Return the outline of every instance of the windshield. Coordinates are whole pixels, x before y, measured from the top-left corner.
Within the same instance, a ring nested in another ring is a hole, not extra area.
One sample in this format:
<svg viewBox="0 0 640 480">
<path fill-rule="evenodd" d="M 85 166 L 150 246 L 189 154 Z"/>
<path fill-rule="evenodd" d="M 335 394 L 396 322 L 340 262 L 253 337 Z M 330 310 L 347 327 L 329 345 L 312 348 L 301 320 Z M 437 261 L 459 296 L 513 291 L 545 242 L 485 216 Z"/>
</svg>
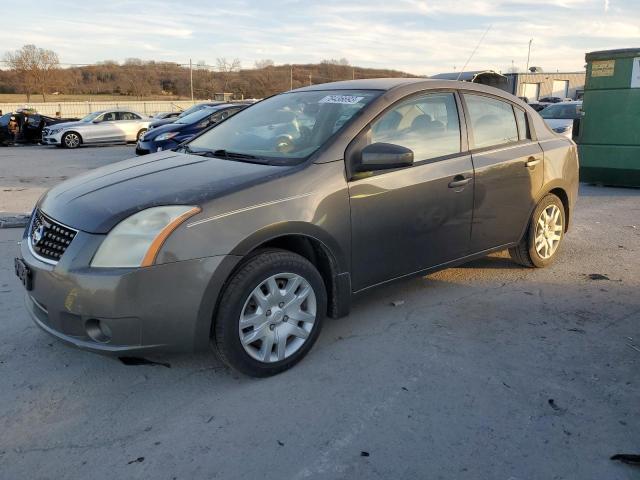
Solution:
<svg viewBox="0 0 640 480">
<path fill-rule="evenodd" d="M 86 116 L 79 121 L 84 122 L 86 123 L 91 122 L 103 113 L 102 111 L 97 111 L 99 112 L 94 112 Z"/>
<path fill-rule="evenodd" d="M 280 94 L 258 103 L 238 113 L 216 127 L 197 138 L 189 144 L 191 150 L 227 151 L 267 159 L 281 159 L 288 163 L 306 158 L 316 151 L 335 133 L 346 123 L 359 113 L 370 101 L 380 95 L 381 91 L 363 90 L 333 90 L 329 91 L 305 91 Z"/>
<path fill-rule="evenodd" d="M 577 119 L 581 117 L 582 105 L 580 104 L 565 104 L 559 103 L 548 106 L 539 112 L 542 117 L 546 119 Z"/>
<path fill-rule="evenodd" d="M 213 114 L 216 110 L 209 108 L 203 108 L 199 110 L 180 118 L 173 123 L 182 124 L 191 124 L 199 121 L 204 118 L 208 117 L 208 116 Z"/>
</svg>

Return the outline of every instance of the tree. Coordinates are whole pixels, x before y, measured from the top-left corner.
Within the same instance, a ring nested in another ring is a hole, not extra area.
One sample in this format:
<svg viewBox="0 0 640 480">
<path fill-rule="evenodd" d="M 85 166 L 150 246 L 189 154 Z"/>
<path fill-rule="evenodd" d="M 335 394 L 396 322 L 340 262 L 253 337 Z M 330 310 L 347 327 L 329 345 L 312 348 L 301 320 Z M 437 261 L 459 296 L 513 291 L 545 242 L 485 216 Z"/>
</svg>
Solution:
<svg viewBox="0 0 640 480">
<path fill-rule="evenodd" d="M 20 50 L 6 53 L 5 60 L 8 65 L 17 72 L 20 79 L 21 87 L 27 97 L 29 103 L 31 94 L 39 91 L 42 95 L 43 99 L 46 103 L 46 94 L 51 80 L 59 67 L 59 60 L 57 54 L 51 50 L 39 48 L 34 45 L 31 44 L 23 46 Z"/>
<path fill-rule="evenodd" d="M 241 67 L 241 63 L 240 59 L 236 58 L 229 62 L 226 58 L 222 57 L 223 58 L 217 58 L 216 62 L 218 71 L 225 73 L 235 72 L 239 71 Z"/>
<path fill-rule="evenodd" d="M 256 60 L 254 63 L 255 68 L 258 69 L 264 69 L 269 67 L 273 67 L 275 64 L 273 60 L 269 59 L 264 59 L 262 60 Z"/>
</svg>

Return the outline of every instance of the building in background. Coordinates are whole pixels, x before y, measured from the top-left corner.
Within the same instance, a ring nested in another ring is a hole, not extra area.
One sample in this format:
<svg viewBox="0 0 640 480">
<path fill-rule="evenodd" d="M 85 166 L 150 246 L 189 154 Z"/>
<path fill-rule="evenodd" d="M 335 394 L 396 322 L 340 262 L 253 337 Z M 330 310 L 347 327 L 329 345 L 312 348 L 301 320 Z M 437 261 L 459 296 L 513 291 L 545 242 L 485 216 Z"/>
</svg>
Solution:
<svg viewBox="0 0 640 480">
<path fill-rule="evenodd" d="M 584 92 L 585 76 L 584 72 L 553 73 L 543 72 L 512 73 L 502 74 L 489 69 L 480 71 L 443 73 L 428 77 L 434 79 L 457 80 L 483 84 L 495 87 L 521 97 L 526 97 L 530 103 L 546 97 L 552 97 L 580 99 Z"/>
<path fill-rule="evenodd" d="M 505 74 L 508 82 L 508 87 L 507 91 L 519 97 L 526 97 L 528 101 L 533 102 L 546 97 L 558 97 L 563 99 L 568 98 L 576 100 L 581 98 L 584 92 L 585 78 L 585 72 L 554 72 L 539 72 L 516 73 L 509 73 Z"/>
</svg>

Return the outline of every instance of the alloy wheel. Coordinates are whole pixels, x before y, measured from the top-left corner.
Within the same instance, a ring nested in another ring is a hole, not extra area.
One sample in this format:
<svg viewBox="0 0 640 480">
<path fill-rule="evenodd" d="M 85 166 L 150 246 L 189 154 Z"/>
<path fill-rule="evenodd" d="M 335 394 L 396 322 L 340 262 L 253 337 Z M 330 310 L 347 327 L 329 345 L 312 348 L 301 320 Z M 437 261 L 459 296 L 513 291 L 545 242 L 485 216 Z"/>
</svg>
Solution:
<svg viewBox="0 0 640 480">
<path fill-rule="evenodd" d="M 558 247 L 562 237 L 563 227 L 563 220 L 560 208 L 553 204 L 546 207 L 541 213 L 536 223 L 535 238 L 535 248 L 537 253 L 541 258 L 546 260 L 553 256 Z"/>
<path fill-rule="evenodd" d="M 78 135 L 74 133 L 70 133 L 65 136 L 64 140 L 65 144 L 68 148 L 76 148 L 80 143 L 80 139 Z"/>
<path fill-rule="evenodd" d="M 279 362 L 291 356 L 304 345 L 312 330 L 316 319 L 317 305 L 315 292 L 308 281 L 301 276 L 293 273 L 281 273 L 272 276 L 261 282 L 250 294 L 244 304 L 239 321 L 239 336 L 244 350 L 254 359 L 264 363 Z"/>
</svg>

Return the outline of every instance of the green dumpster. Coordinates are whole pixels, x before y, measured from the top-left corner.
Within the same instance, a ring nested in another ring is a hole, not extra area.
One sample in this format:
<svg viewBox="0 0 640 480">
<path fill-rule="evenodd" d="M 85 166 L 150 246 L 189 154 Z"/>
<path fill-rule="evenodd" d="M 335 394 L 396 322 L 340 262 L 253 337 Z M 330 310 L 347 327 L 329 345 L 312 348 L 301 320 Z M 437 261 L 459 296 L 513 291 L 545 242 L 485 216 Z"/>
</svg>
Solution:
<svg viewBox="0 0 640 480">
<path fill-rule="evenodd" d="M 591 52 L 586 54 L 587 69 L 583 105 L 583 117 L 579 128 L 580 174 L 581 181 L 623 186 L 640 186 L 640 48 Z"/>
</svg>

